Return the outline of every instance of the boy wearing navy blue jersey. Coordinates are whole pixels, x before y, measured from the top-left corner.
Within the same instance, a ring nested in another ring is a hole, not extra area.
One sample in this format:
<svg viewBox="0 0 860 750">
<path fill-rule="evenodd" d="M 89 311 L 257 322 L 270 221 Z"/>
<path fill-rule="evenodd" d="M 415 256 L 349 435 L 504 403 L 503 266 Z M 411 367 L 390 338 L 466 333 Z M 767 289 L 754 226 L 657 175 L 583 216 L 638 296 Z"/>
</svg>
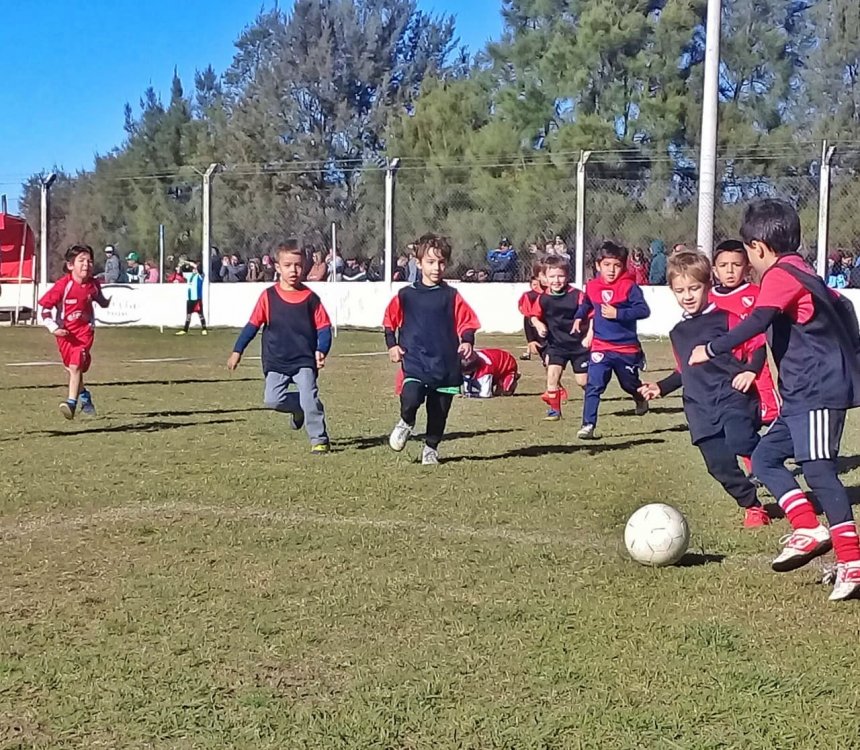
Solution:
<svg viewBox="0 0 860 750">
<path fill-rule="evenodd" d="M 324 366 L 332 341 L 330 320 L 318 296 L 301 283 L 304 264 L 304 258 L 297 241 L 291 240 L 276 249 L 275 266 L 280 275 L 279 282 L 262 293 L 247 324 L 239 335 L 227 364 L 230 371 L 237 368 L 246 349 L 262 327 L 262 362 L 265 379 L 264 403 L 269 408 L 291 415 L 290 428 L 297 430 L 304 424 L 311 441 L 311 449 L 314 454 L 328 453 L 330 448 L 324 409 L 319 397 L 317 382 L 318 370 Z M 298 392 L 288 390 L 294 384 Z"/>
<path fill-rule="evenodd" d="M 587 320 L 592 315 L 593 334 L 583 410 L 582 426 L 577 435 L 580 439 L 594 439 L 601 397 L 614 373 L 622 389 L 634 398 L 637 416 L 648 412 L 648 402 L 638 392 L 642 384 L 638 373 L 644 365 L 644 357 L 637 333 L 637 321 L 651 316 L 641 289 L 626 272 L 628 255 L 627 249 L 607 241 L 600 248 L 597 260 L 598 276 L 587 283 L 582 304 L 576 314 L 573 332 L 578 334 L 583 330 Z"/>
<path fill-rule="evenodd" d="M 765 200 L 749 205 L 740 232 L 752 267 L 761 275 L 761 290 L 750 316 L 733 330 L 692 351 L 689 364 L 703 364 L 767 330 L 778 372 L 783 411 L 764 436 L 752 456 L 753 472 L 778 500 L 794 530 L 781 552 L 771 564 L 778 573 L 797 569 L 833 548 L 837 559 L 836 581 L 830 600 L 837 601 L 860 596 L 860 544 L 848 495 L 838 476 L 837 459 L 847 410 L 860 405 L 860 364 L 856 316 L 798 255 L 801 237 L 799 216 L 791 206 L 779 200 Z M 794 456 L 827 516 L 829 529 L 818 521 L 813 507 L 784 463 Z"/>
<path fill-rule="evenodd" d="M 683 320 L 671 330 L 670 339 L 679 369 L 659 382 L 642 385 L 639 394 L 648 399 L 661 398 L 683 386 L 683 404 L 692 442 L 700 451 L 709 472 L 745 512 L 744 527 L 751 528 L 767 525 L 770 519 L 758 500 L 755 487 L 739 466 L 738 457 L 749 457 L 759 442 L 760 413 L 758 395 L 753 385 L 767 358 L 764 336 L 753 339 L 742 349 L 726 353 L 709 361 L 704 367 L 694 367 L 687 363 L 694 346 L 727 332 L 741 321 L 739 317 L 708 302 L 711 283 L 711 262 L 705 255 L 694 252 L 680 252 L 668 260 L 668 283 L 683 311 Z"/>
<path fill-rule="evenodd" d="M 462 381 L 461 359 L 468 359 L 471 355 L 479 322 L 475 314 L 458 292 L 443 281 L 444 272 L 451 255 L 451 246 L 445 238 L 427 233 L 418 242 L 416 257 L 420 274 L 419 280 L 400 290 L 387 306 L 383 322 L 386 344 L 391 362 L 401 364 L 404 378 L 401 394 L 401 418 L 390 435 L 389 444 L 394 451 L 402 451 L 414 429 L 418 410 L 426 401 L 427 428 L 422 460 L 423 465 L 438 465 L 438 451 L 454 396 L 459 394 Z"/>
</svg>

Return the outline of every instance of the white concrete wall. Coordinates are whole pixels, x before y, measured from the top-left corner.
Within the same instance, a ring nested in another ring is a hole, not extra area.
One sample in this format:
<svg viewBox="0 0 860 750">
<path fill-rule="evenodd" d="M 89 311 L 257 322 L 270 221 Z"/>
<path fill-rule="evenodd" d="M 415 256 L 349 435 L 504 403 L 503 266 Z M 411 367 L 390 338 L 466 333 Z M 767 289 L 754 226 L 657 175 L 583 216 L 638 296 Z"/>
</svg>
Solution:
<svg viewBox="0 0 860 750">
<path fill-rule="evenodd" d="M 108 309 L 96 308 L 96 320 L 103 325 L 125 325 L 181 327 L 185 316 L 186 286 L 181 284 L 157 285 L 108 285 L 105 293 L 114 300 Z M 333 321 L 340 327 L 380 328 L 385 307 L 401 283 L 390 288 L 384 283 L 360 282 L 308 284 L 321 298 Z M 522 329 L 522 317 L 517 308 L 517 302 L 528 285 L 521 284 L 487 283 L 483 284 L 456 284 L 459 290 L 478 315 L 483 331 L 493 333 L 519 333 Z M 217 283 L 211 285 L 211 298 L 208 305 L 209 324 L 218 327 L 240 327 L 245 324 L 257 300 L 267 285 L 251 283 Z M 644 294 L 652 312 L 651 317 L 639 323 L 639 332 L 645 336 L 665 336 L 680 319 L 680 310 L 668 287 L 643 287 Z M 17 290 L 4 283 L 0 302 L 5 308 L 17 298 Z M 844 293 L 860 312 L 860 290 L 848 290 Z M 23 285 L 21 297 L 25 300 L 32 299 L 29 285 Z"/>
</svg>

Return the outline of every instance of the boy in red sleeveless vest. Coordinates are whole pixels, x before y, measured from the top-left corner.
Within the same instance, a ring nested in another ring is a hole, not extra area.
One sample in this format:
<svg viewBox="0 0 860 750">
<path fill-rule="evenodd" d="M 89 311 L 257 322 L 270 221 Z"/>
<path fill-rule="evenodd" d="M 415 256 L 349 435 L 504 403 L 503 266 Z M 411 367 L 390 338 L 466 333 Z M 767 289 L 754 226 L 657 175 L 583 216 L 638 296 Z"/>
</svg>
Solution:
<svg viewBox="0 0 860 750">
<path fill-rule="evenodd" d="M 301 283 L 304 267 L 304 257 L 296 240 L 290 240 L 275 251 L 276 268 L 280 275 L 279 282 L 262 293 L 251 315 L 249 322 L 242 330 L 227 363 L 228 369 L 236 370 L 246 349 L 262 327 L 262 363 L 265 380 L 264 402 L 267 407 L 291 415 L 290 426 L 296 431 L 304 425 L 311 441 L 311 451 L 315 454 L 329 453 L 330 448 L 323 404 L 320 400 L 317 382 L 318 372 L 324 365 L 332 343 L 330 319 L 318 296 Z M 297 392 L 288 389 L 295 384 Z"/>
<path fill-rule="evenodd" d="M 66 274 L 53 285 L 39 300 L 43 323 L 55 337 L 63 364 L 69 374 L 68 398 L 60 406 L 60 411 L 66 419 L 73 419 L 79 403 L 83 414 L 95 415 L 95 408 L 90 393 L 84 384 L 84 374 L 89 370 L 91 363 L 91 351 L 94 340 L 94 303 L 106 308 L 111 301 L 103 295 L 99 281 L 93 278 L 93 249 L 86 245 L 74 245 L 65 253 Z"/>
</svg>

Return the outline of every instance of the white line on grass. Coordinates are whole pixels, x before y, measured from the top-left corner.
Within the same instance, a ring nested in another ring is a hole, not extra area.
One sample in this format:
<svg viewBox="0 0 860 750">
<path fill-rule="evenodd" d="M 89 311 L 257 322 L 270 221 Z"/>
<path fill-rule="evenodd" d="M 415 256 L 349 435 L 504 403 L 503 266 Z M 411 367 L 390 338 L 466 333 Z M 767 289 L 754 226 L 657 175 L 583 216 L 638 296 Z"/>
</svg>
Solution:
<svg viewBox="0 0 860 750">
<path fill-rule="evenodd" d="M 125 360 L 125 363 L 131 363 L 135 364 L 139 363 L 143 364 L 154 363 L 164 363 L 185 362 L 192 361 L 192 358 L 180 357 L 169 357 L 167 358 L 134 359 L 129 360 Z"/>
<path fill-rule="evenodd" d="M 6 363 L 6 367 L 29 367 L 52 366 L 58 366 L 62 364 L 60 362 L 52 361 L 35 361 L 31 362 L 18 362 Z"/>
</svg>

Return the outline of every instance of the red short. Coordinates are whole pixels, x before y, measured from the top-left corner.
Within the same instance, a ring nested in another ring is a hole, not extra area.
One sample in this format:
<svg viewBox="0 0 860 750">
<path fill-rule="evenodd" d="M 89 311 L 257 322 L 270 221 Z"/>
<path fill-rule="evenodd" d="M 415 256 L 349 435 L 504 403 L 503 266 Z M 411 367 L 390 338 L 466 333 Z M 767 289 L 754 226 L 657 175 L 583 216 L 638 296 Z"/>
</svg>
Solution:
<svg viewBox="0 0 860 750">
<path fill-rule="evenodd" d="M 196 313 L 198 315 L 203 313 L 202 300 L 187 300 L 186 309 L 186 314 L 189 315 Z"/>
<path fill-rule="evenodd" d="M 89 370 L 91 363 L 91 353 L 92 341 L 86 342 L 70 336 L 66 337 L 57 337 L 57 343 L 64 367 L 77 367 L 80 371 L 85 373 Z"/>
</svg>

